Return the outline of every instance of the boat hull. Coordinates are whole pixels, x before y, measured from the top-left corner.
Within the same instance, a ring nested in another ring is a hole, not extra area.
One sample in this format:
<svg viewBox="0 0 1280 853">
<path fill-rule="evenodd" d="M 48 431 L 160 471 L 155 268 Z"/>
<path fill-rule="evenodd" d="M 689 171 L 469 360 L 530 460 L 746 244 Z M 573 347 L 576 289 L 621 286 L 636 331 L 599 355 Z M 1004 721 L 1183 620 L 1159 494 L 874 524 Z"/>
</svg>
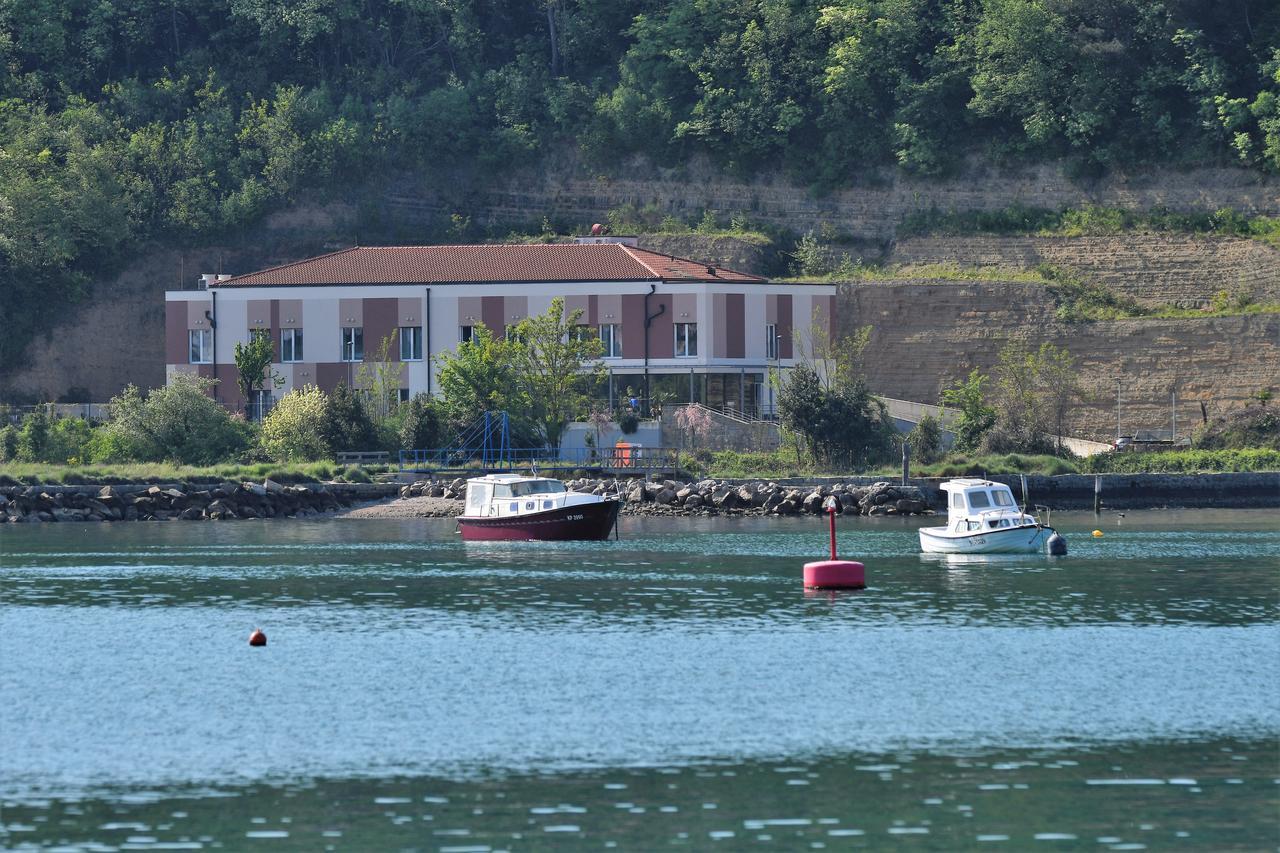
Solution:
<svg viewBox="0 0 1280 853">
<path fill-rule="evenodd" d="M 1035 553 L 1044 549 L 1046 540 L 1056 532 L 1047 526 L 1027 525 L 1020 527 L 977 532 L 962 536 L 945 535 L 946 528 L 920 528 L 919 535 L 921 549 L 927 553 L 973 554 L 1008 554 Z"/>
<path fill-rule="evenodd" d="M 556 541 L 579 540 L 604 540 L 610 536 L 616 524 L 620 503 L 614 499 L 600 502 L 572 505 L 547 511 L 516 516 L 498 517 L 458 516 L 457 521 L 460 533 L 465 541 L 522 541 L 535 540 Z"/>
</svg>

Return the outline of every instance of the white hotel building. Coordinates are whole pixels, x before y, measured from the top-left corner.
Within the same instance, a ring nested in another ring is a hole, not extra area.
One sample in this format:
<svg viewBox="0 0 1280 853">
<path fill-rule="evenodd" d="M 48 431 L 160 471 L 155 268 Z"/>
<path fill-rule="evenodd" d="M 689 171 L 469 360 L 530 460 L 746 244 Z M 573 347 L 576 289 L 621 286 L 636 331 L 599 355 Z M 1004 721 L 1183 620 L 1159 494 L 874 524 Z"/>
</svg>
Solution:
<svg viewBox="0 0 1280 853">
<path fill-rule="evenodd" d="M 497 333 L 531 315 L 545 312 L 555 296 L 564 297 L 567 310 L 582 310 L 580 322 L 596 329 L 604 342 L 611 406 L 622 400 L 628 391 L 678 403 L 693 401 L 765 416 L 774 408 L 767 371 L 795 364 L 795 331 L 806 334 L 816 320 L 830 333 L 834 319 L 834 284 L 774 284 L 764 278 L 641 249 L 628 237 L 587 237 L 570 244 L 356 247 L 244 275 L 203 277 L 200 289 L 166 292 L 166 374 L 191 373 L 219 379 L 214 395 L 231 409 L 244 408 L 233 357 L 234 347 L 256 332 L 269 334 L 275 349 L 274 368 L 285 384 L 262 393 L 276 396 L 309 384 L 331 391 L 337 384 L 360 385 L 360 365 L 375 358 L 382 340 L 398 331 L 390 360 L 399 366 L 400 397 L 437 391 L 434 356 L 454 349 L 480 322 Z"/>
</svg>

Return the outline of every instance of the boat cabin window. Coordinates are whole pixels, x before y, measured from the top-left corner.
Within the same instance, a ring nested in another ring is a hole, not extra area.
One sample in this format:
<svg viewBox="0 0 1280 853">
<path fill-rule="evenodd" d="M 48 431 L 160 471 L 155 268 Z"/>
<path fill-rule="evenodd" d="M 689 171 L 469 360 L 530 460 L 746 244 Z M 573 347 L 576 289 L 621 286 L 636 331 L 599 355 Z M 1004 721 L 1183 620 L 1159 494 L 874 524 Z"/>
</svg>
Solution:
<svg viewBox="0 0 1280 853">
<path fill-rule="evenodd" d="M 516 483 L 512 484 L 512 493 L 516 496 L 521 496 L 533 494 L 556 493 L 564 492 L 565 488 L 563 482 L 547 479 L 549 480 L 536 480 Z"/>
<path fill-rule="evenodd" d="M 953 492 L 951 495 L 951 507 L 959 509 L 964 509 L 965 506 L 963 497 L 960 492 Z"/>
<path fill-rule="evenodd" d="M 484 507 L 488 500 L 488 486 L 480 484 L 469 484 L 467 492 L 467 505 L 469 510 L 480 510 Z"/>
<path fill-rule="evenodd" d="M 976 509 L 982 509 L 991 507 L 991 502 L 987 491 L 972 491 L 967 493 L 971 508 Z"/>
<path fill-rule="evenodd" d="M 1004 507 L 1010 507 L 1015 505 L 1011 492 L 1004 489 L 994 489 L 991 493 L 996 505 Z"/>
<path fill-rule="evenodd" d="M 512 496 L 512 487 L 508 484 L 500 484 L 494 484 L 494 496 L 497 498 L 507 498 Z"/>
</svg>

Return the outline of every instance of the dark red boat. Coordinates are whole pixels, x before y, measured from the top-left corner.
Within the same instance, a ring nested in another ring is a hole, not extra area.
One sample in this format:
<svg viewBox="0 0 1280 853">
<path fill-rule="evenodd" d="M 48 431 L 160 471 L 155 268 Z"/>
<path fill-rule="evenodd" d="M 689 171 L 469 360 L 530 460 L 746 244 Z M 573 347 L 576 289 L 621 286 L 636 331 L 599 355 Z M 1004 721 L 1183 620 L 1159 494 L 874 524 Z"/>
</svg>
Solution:
<svg viewBox="0 0 1280 853">
<path fill-rule="evenodd" d="M 567 491 L 562 481 L 548 478 L 513 475 L 492 475 L 468 480 L 464 513 L 457 518 L 458 528 L 465 541 L 498 540 L 604 540 L 613 534 L 621 502 L 616 498 Z"/>
</svg>

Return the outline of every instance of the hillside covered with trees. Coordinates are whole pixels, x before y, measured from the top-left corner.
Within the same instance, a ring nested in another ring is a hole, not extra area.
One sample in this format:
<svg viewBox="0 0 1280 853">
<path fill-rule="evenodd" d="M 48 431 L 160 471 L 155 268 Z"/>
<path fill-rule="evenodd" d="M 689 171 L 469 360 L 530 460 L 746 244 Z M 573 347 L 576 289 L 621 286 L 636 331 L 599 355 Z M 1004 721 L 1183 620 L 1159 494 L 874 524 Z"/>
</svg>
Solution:
<svg viewBox="0 0 1280 853">
<path fill-rule="evenodd" d="M 972 155 L 999 162 L 1062 159 L 1082 178 L 1115 168 L 1237 162 L 1250 168 L 1280 173 L 1280 6 L 1265 0 L 621 0 L 610 3 L 540 0 L 0 0 L 0 324 L 0 364 L 19 360 L 27 340 L 120 259 L 149 240 L 188 244 L 217 239 L 307 191 L 333 192 L 399 170 L 505 172 L 572 145 L 593 168 L 607 172 L 635 154 L 669 165 L 700 154 L 736 176 L 779 171 L 817 191 L 849 185 L 888 165 L 922 176 L 943 175 Z"/>
</svg>

